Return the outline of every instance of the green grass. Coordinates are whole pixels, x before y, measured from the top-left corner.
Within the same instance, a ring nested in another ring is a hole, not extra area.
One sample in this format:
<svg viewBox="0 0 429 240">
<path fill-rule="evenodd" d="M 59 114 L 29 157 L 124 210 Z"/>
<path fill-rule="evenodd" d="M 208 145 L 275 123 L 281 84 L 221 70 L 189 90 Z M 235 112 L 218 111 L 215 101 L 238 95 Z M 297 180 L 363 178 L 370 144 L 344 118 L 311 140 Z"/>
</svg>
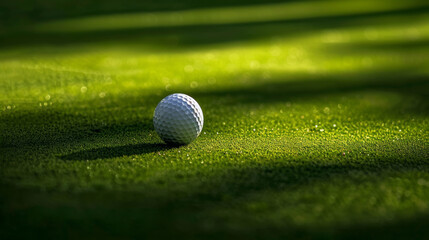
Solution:
<svg viewBox="0 0 429 240">
<path fill-rule="evenodd" d="M 197 239 L 376 238 L 428 239 L 429 232 L 429 5 L 423 1 L 383 1 L 349 4 L 330 1 L 273 3 L 261 6 L 233 3 L 200 5 L 189 0 L 189 8 L 177 6 L 178 11 L 155 3 L 143 11 L 138 3 L 112 15 L 110 0 L 104 9 L 95 8 L 63 14 L 72 19 L 62 19 L 46 10 L 28 16 L 33 22 L 10 27 L 0 33 L 0 229 L 2 238 L 111 238 L 132 239 L 144 237 L 158 239 L 164 238 Z M 153 129 L 152 116 L 157 103 L 164 97 L 175 92 L 182 92 L 194 97 L 203 109 L 205 120 L 203 131 L 197 140 L 188 146 L 172 147 L 164 145 Z"/>
</svg>

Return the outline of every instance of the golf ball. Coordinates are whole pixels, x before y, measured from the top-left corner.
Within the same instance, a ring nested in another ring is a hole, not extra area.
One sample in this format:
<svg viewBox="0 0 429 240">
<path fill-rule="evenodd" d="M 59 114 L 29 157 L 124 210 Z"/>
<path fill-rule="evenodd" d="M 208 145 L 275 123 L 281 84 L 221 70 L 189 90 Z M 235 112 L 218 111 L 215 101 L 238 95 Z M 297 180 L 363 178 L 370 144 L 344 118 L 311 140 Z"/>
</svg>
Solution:
<svg viewBox="0 0 429 240">
<path fill-rule="evenodd" d="M 161 100 L 161 101 L 157 106 L 154 113 L 153 120 L 155 130 L 160 137 L 164 141 L 169 144 L 182 145 L 190 143 L 198 137 L 202 130 L 204 121 L 202 109 L 196 101 L 191 97 L 185 94 L 176 93 L 168 96 Z"/>
</svg>

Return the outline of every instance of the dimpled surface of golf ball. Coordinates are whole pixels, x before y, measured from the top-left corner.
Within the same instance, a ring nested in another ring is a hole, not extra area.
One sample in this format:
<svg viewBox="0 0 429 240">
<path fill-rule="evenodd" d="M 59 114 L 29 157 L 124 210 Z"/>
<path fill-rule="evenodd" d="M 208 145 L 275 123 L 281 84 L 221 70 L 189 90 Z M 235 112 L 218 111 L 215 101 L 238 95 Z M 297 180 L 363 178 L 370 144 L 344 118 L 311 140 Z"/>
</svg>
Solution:
<svg viewBox="0 0 429 240">
<path fill-rule="evenodd" d="M 162 140 L 169 144 L 182 145 L 189 144 L 197 138 L 202 131 L 204 119 L 202 110 L 198 103 L 191 97 L 185 94 L 175 93 L 164 98 L 157 106 L 154 113 L 153 121 L 155 130 Z"/>
</svg>

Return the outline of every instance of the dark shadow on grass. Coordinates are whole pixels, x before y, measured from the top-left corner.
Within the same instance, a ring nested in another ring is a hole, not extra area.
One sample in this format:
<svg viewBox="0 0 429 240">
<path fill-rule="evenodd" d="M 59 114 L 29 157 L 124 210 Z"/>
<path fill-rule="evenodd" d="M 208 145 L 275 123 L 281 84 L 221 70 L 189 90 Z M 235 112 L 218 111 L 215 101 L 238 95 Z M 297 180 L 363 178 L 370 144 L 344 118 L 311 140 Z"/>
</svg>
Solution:
<svg viewBox="0 0 429 240">
<path fill-rule="evenodd" d="M 401 53 L 421 51 L 429 51 L 429 39 L 403 39 L 401 40 L 380 41 L 368 42 L 350 42 L 341 44 L 337 43 L 326 47 L 327 50 L 331 52 L 336 52 L 342 54 L 347 54 L 347 55 L 355 53 L 361 54 L 367 52 L 373 54 L 381 52 L 390 52 Z"/>
<path fill-rule="evenodd" d="M 353 94 L 376 92 L 387 92 L 399 94 L 413 98 L 417 101 L 412 105 L 397 105 L 396 111 L 391 111 L 392 115 L 401 114 L 429 115 L 428 107 L 429 78 L 424 74 L 418 74 L 420 67 L 416 65 L 413 67 L 407 66 L 395 69 L 370 72 L 363 72 L 360 74 L 340 74 L 332 76 L 326 76 L 320 75 L 314 76 L 308 75 L 284 76 L 284 79 L 278 78 L 268 81 L 259 83 L 247 84 L 226 89 L 217 89 L 210 91 L 201 91 L 195 90 L 188 93 L 197 99 L 222 99 L 224 105 L 266 104 L 284 102 L 310 101 L 316 99 L 327 99 L 330 97 Z"/>
<path fill-rule="evenodd" d="M 235 88 L 221 90 L 193 92 L 194 95 L 202 97 L 212 96 L 213 97 L 233 97 L 245 103 L 249 103 L 260 102 L 258 103 L 281 101 L 288 101 L 296 99 L 309 98 L 326 95 L 339 94 L 346 94 L 351 92 L 370 91 L 390 91 L 411 94 L 417 96 L 424 96 L 429 94 L 425 91 L 429 88 L 429 81 L 426 75 L 417 76 L 412 74 L 395 76 L 390 74 L 385 74 L 381 73 L 368 76 L 356 76 L 344 74 L 344 80 L 338 79 L 342 76 L 330 77 L 311 77 L 299 80 L 291 81 L 280 81 L 276 80 L 272 82 L 242 86 Z M 396 73 L 396 70 L 391 71 Z"/>
<path fill-rule="evenodd" d="M 424 172 L 429 169 L 428 157 L 423 156 L 405 159 L 385 155 L 371 161 L 349 160 L 330 161 L 324 164 L 319 161 L 297 161 L 293 162 L 282 160 L 272 164 L 247 164 L 236 167 L 226 167 L 216 172 L 210 170 L 199 172 L 206 177 L 202 180 L 199 175 L 187 178 L 179 177 L 175 179 L 170 176 L 164 181 L 157 181 L 161 185 L 148 188 L 144 185 L 136 190 L 126 191 L 120 190 L 90 191 L 77 194 L 58 191 L 45 191 L 41 192 L 17 191 L 13 188 L 6 190 L 0 188 L 6 206 L 10 205 L 15 206 L 14 212 L 0 216 L 6 219 L 6 226 L 21 226 L 28 231 L 14 232 L 13 227 L 9 228 L 8 233 L 23 236 L 31 235 L 35 230 L 40 234 L 59 235 L 73 223 L 73 232 L 92 237 L 94 227 L 107 234 L 119 234 L 132 238 L 143 237 L 161 239 L 221 239 L 234 237 L 244 239 L 280 239 L 301 237 L 306 239 L 319 238 L 329 239 L 333 237 L 360 238 L 386 236 L 384 231 L 389 230 L 388 236 L 395 238 L 405 236 L 413 239 L 417 236 L 428 235 L 428 214 L 414 214 L 415 218 L 406 219 L 398 217 L 375 224 L 371 219 L 367 223 L 357 220 L 351 213 L 349 223 L 300 225 L 283 218 L 276 226 L 269 222 L 262 222 L 245 215 L 251 213 L 240 207 L 247 198 L 256 194 L 263 196 L 266 191 L 290 192 L 294 197 L 293 192 L 299 189 L 322 183 L 330 185 L 345 179 L 350 183 L 344 187 L 353 188 L 354 184 L 358 185 L 375 182 L 379 180 L 399 177 L 409 173 Z M 320 204 L 318 194 L 306 199 L 306 205 Z M 61 202 L 70 198 L 73 202 L 78 202 L 80 211 L 76 212 L 74 207 L 67 207 L 70 202 Z M 219 210 L 235 210 L 230 215 L 220 216 L 212 211 Z M 45 207 L 45 201 L 49 203 L 54 201 L 57 205 Z M 300 199 L 292 200 L 288 204 L 299 204 Z M 36 213 L 39 219 L 45 221 L 31 221 Z M 272 208 L 262 209 L 268 213 L 277 207 Z M 36 207 L 17 208 L 22 205 Z M 365 197 L 360 204 L 366 204 Z M 334 211 L 336 206 L 330 206 Z"/>
<path fill-rule="evenodd" d="M 317 183 L 334 181 L 336 179 L 346 178 L 352 182 L 354 181 L 358 182 L 366 180 L 374 180 L 385 177 L 416 171 L 425 171 L 429 170 L 429 165 L 428 154 L 423 151 L 408 154 L 407 159 L 397 156 L 381 156 L 374 159 L 361 160 L 356 160 L 356 157 L 351 158 L 342 156 L 340 149 L 337 156 L 330 156 L 329 160 L 322 158 L 308 162 L 305 158 L 301 159 L 283 159 L 267 164 L 259 164 L 237 167 L 225 168 L 218 174 L 210 178 L 193 191 L 191 198 L 199 199 L 202 201 L 213 202 L 221 202 L 225 199 L 235 199 L 244 198 L 250 194 L 269 191 L 292 191 L 297 188 L 308 186 Z M 179 204 L 183 200 L 182 204 L 192 200 L 186 197 L 183 199 L 174 199 L 175 203 Z M 367 144 L 361 147 L 366 147 L 374 149 L 376 145 Z"/>
<path fill-rule="evenodd" d="M 387 223 L 375 224 L 366 224 L 351 226 L 344 228 L 338 229 L 335 236 L 340 239 L 354 239 L 358 240 L 365 239 L 415 239 L 413 240 L 422 239 L 429 239 L 429 213 L 420 213 L 412 217 L 396 220 Z"/>
<path fill-rule="evenodd" d="M 61 156 L 60 155 L 60 159 L 65 160 L 73 160 L 78 161 L 83 160 L 87 160 L 106 159 L 120 157 L 150 153 L 175 148 L 175 146 L 173 146 L 161 143 L 142 143 L 140 144 L 136 144 L 121 146 L 105 147 L 86 150 L 80 151 L 65 155 Z"/>
<path fill-rule="evenodd" d="M 325 29 L 340 29 L 348 27 L 362 26 L 362 20 L 367 21 L 372 27 L 377 26 L 382 26 L 386 24 L 392 24 L 392 20 L 381 20 L 376 18 L 384 16 L 400 16 L 405 19 L 409 16 L 414 16 L 427 13 L 429 11 L 429 7 L 419 7 L 371 13 L 353 14 L 337 16 L 315 17 L 309 17 L 305 18 L 257 22 L 203 25 L 199 24 L 188 26 L 160 27 L 128 28 L 83 32 L 39 33 L 23 31 L 11 32 L 7 32 L 0 36 L 0 48 L 39 46 L 60 45 L 62 48 L 64 45 L 71 46 L 81 43 L 112 43 L 119 44 L 125 48 L 132 46 L 133 50 L 138 49 L 138 46 L 157 46 L 168 51 L 181 50 L 214 44 L 220 44 L 252 40 L 267 39 L 275 37 L 282 37 L 295 38 L 306 34 L 310 34 Z M 399 19 L 397 23 L 403 23 Z"/>
<path fill-rule="evenodd" d="M 76 0 L 72 2 L 65 1 L 45 0 L 34 1 L 32 0 L 22 0 L 20 1 L 6 1 L 0 2 L 0 25 L 19 25 L 49 20 L 90 16 L 95 15 L 124 13 L 145 12 L 177 11 L 204 8 L 212 8 L 238 6 L 250 6 L 254 5 L 284 2 L 295 2 L 298 0 L 207 0 L 203 1 L 187 0 L 164 0 L 160 1 L 156 0 L 129 0 L 124 2 L 115 0 L 106 0 L 102 1 L 96 0 L 89 1 L 85 0 Z"/>
</svg>

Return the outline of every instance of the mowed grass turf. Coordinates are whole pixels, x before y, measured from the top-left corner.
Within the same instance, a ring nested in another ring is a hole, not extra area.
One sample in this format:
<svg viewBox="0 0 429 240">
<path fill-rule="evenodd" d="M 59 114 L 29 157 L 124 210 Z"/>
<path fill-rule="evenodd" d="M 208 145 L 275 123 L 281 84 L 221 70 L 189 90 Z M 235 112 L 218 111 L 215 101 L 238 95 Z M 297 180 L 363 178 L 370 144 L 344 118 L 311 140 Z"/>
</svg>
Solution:
<svg viewBox="0 0 429 240">
<path fill-rule="evenodd" d="M 233 239 L 338 238 L 392 238 L 425 239 L 429 238 L 429 5 L 423 1 L 334 2 L 330 1 L 309 2 L 305 1 L 258 5 L 216 6 L 209 5 L 180 11 L 129 13 L 77 17 L 65 20 L 42 20 L 7 28 L 0 37 L 0 232 L 3 239 L 22 238 L 126 238 Z M 189 146 L 173 147 L 164 144 L 153 129 L 152 118 L 155 107 L 162 98 L 174 92 L 186 93 L 198 101 L 204 112 L 205 122 L 201 136 Z"/>
</svg>

